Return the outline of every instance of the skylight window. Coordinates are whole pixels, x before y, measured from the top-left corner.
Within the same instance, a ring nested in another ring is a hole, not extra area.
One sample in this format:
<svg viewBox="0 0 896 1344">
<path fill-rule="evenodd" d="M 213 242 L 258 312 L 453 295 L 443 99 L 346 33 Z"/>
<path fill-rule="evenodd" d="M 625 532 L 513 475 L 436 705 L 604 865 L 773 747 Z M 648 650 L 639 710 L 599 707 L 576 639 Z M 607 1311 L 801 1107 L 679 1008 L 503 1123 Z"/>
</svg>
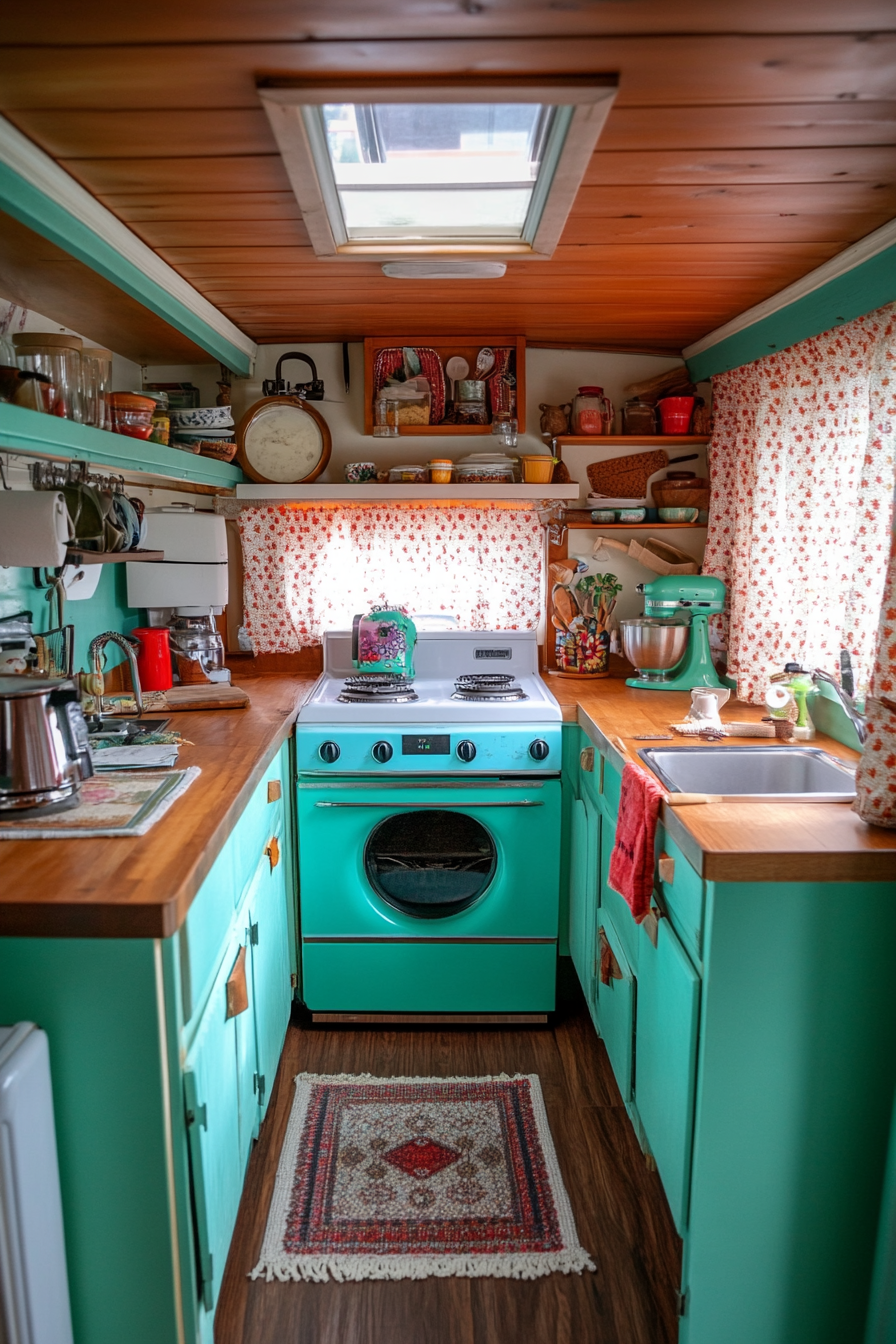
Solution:
<svg viewBox="0 0 896 1344">
<path fill-rule="evenodd" d="M 449 252 L 547 256 L 554 250 L 615 91 L 615 79 L 603 77 L 551 87 L 430 90 L 401 88 L 354 91 L 290 86 L 259 90 L 317 254 L 328 257 L 382 257 Z"/>
</svg>

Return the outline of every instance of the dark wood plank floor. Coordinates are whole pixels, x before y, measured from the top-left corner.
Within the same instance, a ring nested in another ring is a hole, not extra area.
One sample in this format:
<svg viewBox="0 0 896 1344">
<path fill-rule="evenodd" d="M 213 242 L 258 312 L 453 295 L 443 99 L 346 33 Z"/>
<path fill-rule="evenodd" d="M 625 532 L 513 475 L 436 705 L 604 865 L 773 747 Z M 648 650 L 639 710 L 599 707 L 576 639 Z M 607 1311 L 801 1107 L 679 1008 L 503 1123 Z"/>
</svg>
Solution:
<svg viewBox="0 0 896 1344">
<path fill-rule="evenodd" d="M 677 1337 L 676 1299 L 681 1249 L 657 1174 L 648 1169 L 623 1106 L 602 1044 L 595 1034 L 570 963 L 564 961 L 560 1008 L 551 1026 L 543 1028 L 360 1030 L 306 1025 L 298 1014 L 290 1027 L 269 1110 L 251 1161 L 216 1318 L 215 1344 L 521 1344 L 673 1344 Z M 570 1196 L 580 1239 L 597 1266 L 597 1272 L 566 1276 L 557 1273 L 533 1282 L 493 1279 L 431 1279 L 420 1281 L 309 1284 L 252 1282 L 247 1277 L 258 1257 L 280 1150 L 293 1097 L 293 1078 L 299 1071 L 370 1073 L 382 1076 L 469 1076 L 518 1072 L 539 1074 L 562 1174 Z"/>
</svg>

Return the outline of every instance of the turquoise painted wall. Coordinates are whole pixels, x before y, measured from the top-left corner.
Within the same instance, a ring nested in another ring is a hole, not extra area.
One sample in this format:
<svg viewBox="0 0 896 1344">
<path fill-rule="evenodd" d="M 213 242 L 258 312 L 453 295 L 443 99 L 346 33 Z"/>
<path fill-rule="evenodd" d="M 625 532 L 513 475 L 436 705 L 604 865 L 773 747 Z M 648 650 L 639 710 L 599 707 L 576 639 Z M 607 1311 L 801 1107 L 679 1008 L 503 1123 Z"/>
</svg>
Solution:
<svg viewBox="0 0 896 1344">
<path fill-rule="evenodd" d="M 87 667 L 87 650 L 90 640 L 96 635 L 110 629 L 126 633 L 141 624 L 145 613 L 127 606 L 125 564 L 107 564 L 103 566 L 97 591 L 91 599 L 65 603 L 64 620 L 75 625 L 75 670 Z M 50 628 L 50 607 L 46 599 L 47 590 L 35 588 L 31 569 L 0 567 L 0 619 L 25 609 L 33 612 L 35 633 L 41 633 Z M 123 657 L 110 646 L 107 655 L 107 666 L 112 666 Z"/>
</svg>

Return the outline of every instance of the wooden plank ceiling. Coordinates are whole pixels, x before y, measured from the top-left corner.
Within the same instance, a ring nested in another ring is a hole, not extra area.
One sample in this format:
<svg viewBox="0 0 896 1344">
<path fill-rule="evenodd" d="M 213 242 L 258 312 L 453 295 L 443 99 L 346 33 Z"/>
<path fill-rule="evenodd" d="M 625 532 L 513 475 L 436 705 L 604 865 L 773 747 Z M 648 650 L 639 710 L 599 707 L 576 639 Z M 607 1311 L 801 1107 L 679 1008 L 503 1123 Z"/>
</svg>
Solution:
<svg viewBox="0 0 896 1344">
<path fill-rule="evenodd" d="M 791 282 L 896 215 L 896 15 L 891 0 L 858 0 L 850 5 L 789 0 L 550 0 L 394 0 L 386 11 L 378 0 L 293 0 L 159 0 L 150 7 L 47 1 L 6 13 L 0 65 L 0 110 L 258 342 L 355 339 L 365 335 L 515 331 L 537 341 L 672 353 Z M 619 92 L 555 256 L 550 262 L 511 262 L 501 281 L 436 283 L 387 280 L 378 264 L 316 260 L 257 95 L 256 79 L 265 75 L 467 72 L 619 73 Z"/>
</svg>

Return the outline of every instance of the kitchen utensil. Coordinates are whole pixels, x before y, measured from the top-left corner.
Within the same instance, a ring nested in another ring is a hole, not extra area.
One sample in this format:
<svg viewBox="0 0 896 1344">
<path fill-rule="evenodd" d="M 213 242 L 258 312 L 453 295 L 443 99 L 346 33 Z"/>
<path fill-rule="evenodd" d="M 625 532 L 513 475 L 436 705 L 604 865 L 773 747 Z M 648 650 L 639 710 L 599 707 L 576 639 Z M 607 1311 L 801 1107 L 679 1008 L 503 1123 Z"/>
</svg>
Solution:
<svg viewBox="0 0 896 1344">
<path fill-rule="evenodd" d="M 463 380 L 467 378 L 470 370 L 469 362 L 461 356 L 453 356 L 445 363 L 445 371 L 450 381 L 450 392 L 452 403 L 455 399 L 455 385 L 458 380 Z"/>
<path fill-rule="evenodd" d="M 136 656 L 141 689 L 147 691 L 167 691 L 173 684 L 171 661 L 171 654 L 168 629 L 157 627 L 140 627 L 131 631 L 131 637 L 140 641 Z"/>
<path fill-rule="evenodd" d="M 237 429 L 237 460 L 244 471 L 254 482 L 299 484 L 314 481 L 324 471 L 330 458 L 332 443 L 329 428 L 322 415 L 305 400 L 294 397 L 276 396 L 262 398 L 248 408 Z"/>
<path fill-rule="evenodd" d="M 665 397 L 658 402 L 658 409 L 660 413 L 662 426 L 662 433 L 672 435 L 677 434 L 686 435 L 689 431 L 692 414 L 696 398 L 692 396 Z"/>
<path fill-rule="evenodd" d="M 68 680 L 19 676 L 0 676 L 0 814 L 26 815 L 33 811 L 56 810 L 76 805 L 81 782 L 93 774 L 87 740 L 87 730 L 74 683 Z"/>
<path fill-rule="evenodd" d="M 676 507 L 659 507 L 659 516 L 662 521 L 669 523 L 694 524 L 697 520 L 699 513 L 698 508 Z"/>
<path fill-rule="evenodd" d="M 696 477 L 686 480 L 674 480 L 667 478 L 653 481 L 650 487 L 654 500 L 658 508 L 688 508 L 705 509 L 709 508 L 710 491 L 708 479 Z"/>
<path fill-rule="evenodd" d="M 413 657 L 417 634 L 413 620 L 405 610 L 394 606 L 385 605 L 373 608 L 367 615 L 356 615 L 353 620 L 352 633 L 352 664 L 360 673 L 393 673 L 414 678 Z"/>
<path fill-rule="evenodd" d="M 672 458 L 662 448 L 656 450 L 608 459 L 588 465 L 587 472 L 593 494 L 647 498 L 647 483 L 651 476 L 673 463 L 694 460 L 697 456 L 696 452 Z"/>
<path fill-rule="evenodd" d="M 303 352 L 293 351 L 284 354 L 278 359 L 274 379 L 263 380 L 262 390 L 265 397 L 293 397 L 303 400 L 323 401 L 325 393 L 323 380 L 318 377 L 315 363 L 312 358 Z M 311 371 L 311 379 L 304 382 L 291 384 L 281 376 L 282 364 L 288 360 L 299 360 L 308 365 Z"/>
<path fill-rule="evenodd" d="M 478 379 L 484 379 L 485 377 L 494 366 L 496 357 L 493 349 L 489 347 L 484 347 L 479 351 L 475 368 L 475 377 Z"/>
<path fill-rule="evenodd" d="M 17 363 L 20 369 L 27 370 L 47 376 L 54 389 L 52 404 L 49 408 L 52 414 L 80 422 L 82 414 L 81 353 L 83 343 L 79 337 L 56 333 L 20 332 L 13 336 Z"/>
<path fill-rule="evenodd" d="M 573 400 L 571 417 L 572 433 L 578 436 L 596 436 L 605 435 L 611 432 L 615 414 L 613 404 L 605 395 L 601 386 L 581 386 Z"/>
<path fill-rule="evenodd" d="M 687 717 L 687 721 L 714 728 L 721 729 L 720 710 L 730 697 L 730 689 L 722 687 L 716 688 L 702 686 L 691 689 L 691 706 Z"/>
<path fill-rule="evenodd" d="M 644 616 L 620 621 L 625 655 L 637 670 L 635 677 L 627 679 L 627 685 L 650 689 L 692 690 L 696 687 L 722 688 L 710 655 L 708 617 L 724 610 L 726 594 L 724 582 L 712 576 L 668 575 L 636 587 L 645 599 Z"/>
<path fill-rule="evenodd" d="M 209 683 L 173 687 L 165 693 L 165 704 L 171 711 L 192 711 L 218 709 L 246 708 L 250 703 L 250 697 L 242 688 L 225 683 Z"/>
</svg>

